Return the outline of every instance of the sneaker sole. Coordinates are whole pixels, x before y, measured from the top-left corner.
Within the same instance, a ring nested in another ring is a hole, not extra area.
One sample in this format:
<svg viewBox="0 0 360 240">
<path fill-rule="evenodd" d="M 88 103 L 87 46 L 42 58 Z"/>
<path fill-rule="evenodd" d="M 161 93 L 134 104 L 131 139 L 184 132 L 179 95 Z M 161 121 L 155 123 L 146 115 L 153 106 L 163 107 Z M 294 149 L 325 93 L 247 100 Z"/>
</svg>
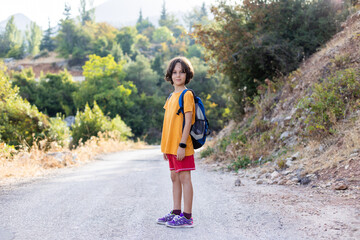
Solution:
<svg viewBox="0 0 360 240">
<path fill-rule="evenodd" d="M 157 222 L 159 221 L 155 222 L 160 225 L 165 225 L 167 223 L 165 222 Z"/>
<path fill-rule="evenodd" d="M 167 227 L 174 228 L 193 228 L 194 226 L 194 224 L 190 225 L 183 225 L 175 226 L 166 224 Z"/>
</svg>

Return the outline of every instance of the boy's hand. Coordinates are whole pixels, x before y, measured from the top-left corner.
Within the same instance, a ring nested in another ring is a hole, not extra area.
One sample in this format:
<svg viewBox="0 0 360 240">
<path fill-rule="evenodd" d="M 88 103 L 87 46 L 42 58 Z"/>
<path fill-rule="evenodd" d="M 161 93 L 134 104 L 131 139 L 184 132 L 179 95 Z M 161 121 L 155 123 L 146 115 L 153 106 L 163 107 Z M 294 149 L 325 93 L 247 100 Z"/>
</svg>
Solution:
<svg viewBox="0 0 360 240">
<path fill-rule="evenodd" d="M 169 161 L 168 160 L 166 153 L 163 153 L 163 157 L 165 161 Z"/>
<path fill-rule="evenodd" d="M 185 148 L 178 147 L 177 154 L 177 159 L 178 161 L 182 161 L 184 159 L 185 155 Z"/>
</svg>

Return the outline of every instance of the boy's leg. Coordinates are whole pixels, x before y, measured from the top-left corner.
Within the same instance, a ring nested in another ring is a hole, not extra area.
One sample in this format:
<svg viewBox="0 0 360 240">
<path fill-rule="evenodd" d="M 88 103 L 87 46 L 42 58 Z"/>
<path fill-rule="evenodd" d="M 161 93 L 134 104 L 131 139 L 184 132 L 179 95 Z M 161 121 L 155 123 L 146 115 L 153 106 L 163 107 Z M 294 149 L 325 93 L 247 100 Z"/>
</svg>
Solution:
<svg viewBox="0 0 360 240">
<path fill-rule="evenodd" d="M 182 189 L 181 182 L 179 177 L 179 173 L 174 172 L 176 171 L 171 171 L 171 178 L 173 186 L 173 210 L 180 210 L 181 212 L 181 205 Z"/>
<path fill-rule="evenodd" d="M 189 171 L 182 171 L 178 173 L 180 181 L 183 187 L 184 203 L 184 213 L 186 213 L 191 214 L 192 212 L 193 191 L 193 190 L 191 178 L 191 172 Z"/>
</svg>

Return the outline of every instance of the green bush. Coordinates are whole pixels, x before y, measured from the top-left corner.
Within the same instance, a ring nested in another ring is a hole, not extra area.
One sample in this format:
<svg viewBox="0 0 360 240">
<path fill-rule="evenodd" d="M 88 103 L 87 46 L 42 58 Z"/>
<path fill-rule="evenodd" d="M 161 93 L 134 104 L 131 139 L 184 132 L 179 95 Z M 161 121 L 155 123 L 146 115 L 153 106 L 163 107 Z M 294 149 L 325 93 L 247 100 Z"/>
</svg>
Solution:
<svg viewBox="0 0 360 240">
<path fill-rule="evenodd" d="M 247 156 L 239 156 L 237 160 L 232 163 L 228 166 L 229 169 L 237 171 L 241 168 L 242 169 L 246 169 L 249 165 L 250 167 L 251 162 L 250 158 Z"/>
<path fill-rule="evenodd" d="M 208 146 L 208 147 L 200 152 L 200 156 L 201 158 L 205 158 L 213 154 L 214 153 L 214 149 Z"/>
<path fill-rule="evenodd" d="M 121 119 L 118 115 L 112 121 L 107 117 L 103 113 L 95 101 L 92 110 L 87 103 L 84 112 L 78 111 L 75 118 L 75 123 L 72 130 L 72 134 L 73 140 L 72 144 L 76 146 L 78 145 L 80 141 L 84 143 L 93 136 L 97 136 L 98 132 L 102 132 L 115 131 L 117 136 L 124 141 L 128 137 L 132 136 L 131 131 Z"/>
<path fill-rule="evenodd" d="M 9 145 L 19 147 L 24 144 L 31 147 L 35 140 L 43 139 L 49 127 L 49 123 L 47 118 L 44 114 L 40 113 L 36 107 L 31 105 L 19 96 L 19 91 L 17 87 L 12 87 L 7 74 L 6 73 L 6 68 L 0 61 L 0 140 Z"/>
<path fill-rule="evenodd" d="M 115 115 L 117 116 L 115 118 L 111 120 L 111 128 L 110 130 L 115 133 L 115 136 L 120 140 L 125 140 L 129 137 L 133 136 L 132 131 L 131 133 L 131 128 L 129 128 L 121 118 L 119 115 Z"/>
<path fill-rule="evenodd" d="M 300 101 L 298 105 L 301 110 L 308 114 L 305 120 L 306 126 L 307 124 L 306 132 L 311 135 L 326 134 L 334 132 L 333 125 L 339 120 L 346 117 L 347 113 L 359 107 L 356 102 L 360 97 L 360 71 L 355 69 L 351 68 L 342 71 L 338 71 L 333 75 L 319 84 L 315 84 L 311 91 L 313 91 L 310 98 L 305 98 Z"/>
<path fill-rule="evenodd" d="M 232 142 L 226 137 L 225 137 L 221 139 L 219 145 L 220 151 L 224 153 L 225 153 L 227 146 Z"/>
<path fill-rule="evenodd" d="M 78 89 L 77 83 L 73 82 L 71 74 L 66 71 L 66 70 L 57 74 L 48 73 L 44 76 L 41 77 L 40 81 L 36 81 L 34 72 L 30 67 L 19 72 L 12 72 L 11 77 L 11 81 L 13 85 L 19 87 L 19 93 L 21 97 L 27 100 L 32 104 L 36 105 L 39 110 L 40 111 L 47 114 L 51 117 L 56 117 L 56 113 L 62 113 L 67 115 L 72 115 L 76 113 L 76 109 L 74 104 L 73 95 Z"/>
<path fill-rule="evenodd" d="M 56 117 L 52 118 L 50 118 L 50 127 L 48 132 L 48 136 L 50 140 L 55 141 L 61 146 L 64 147 L 64 146 L 68 146 L 69 143 L 70 131 L 69 127 L 67 126 L 63 116 L 60 115 L 62 114 L 57 114 Z"/>
</svg>

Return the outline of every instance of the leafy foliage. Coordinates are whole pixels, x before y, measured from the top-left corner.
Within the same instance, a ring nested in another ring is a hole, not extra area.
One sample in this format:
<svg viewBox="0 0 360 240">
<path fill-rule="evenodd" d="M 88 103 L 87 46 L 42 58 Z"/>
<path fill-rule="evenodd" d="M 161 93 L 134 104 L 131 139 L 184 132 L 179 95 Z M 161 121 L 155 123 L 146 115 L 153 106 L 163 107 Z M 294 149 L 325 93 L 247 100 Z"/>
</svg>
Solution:
<svg viewBox="0 0 360 240">
<path fill-rule="evenodd" d="M 130 98 L 130 94 L 136 94 L 137 90 L 136 86 L 133 83 L 124 81 L 125 75 L 122 64 L 120 63 L 116 63 L 111 55 L 102 58 L 95 55 L 90 55 L 89 59 L 83 67 L 83 73 L 86 79 L 81 85 L 79 91 L 74 94 L 75 106 L 80 109 L 88 103 L 93 103 L 95 100 L 104 113 L 109 114 L 109 116 L 114 117 L 118 114 L 123 117 L 129 112 L 134 103 Z"/>
<path fill-rule="evenodd" d="M 23 100 L 18 94 L 18 87 L 13 88 L 6 73 L 6 69 L 3 64 L 0 64 L 0 136 L 0 140 L 10 145 L 18 147 L 22 145 L 31 146 L 34 141 L 44 138 L 49 127 L 49 123 L 47 118 L 44 114 L 40 113 L 35 106 L 31 106 L 28 102 Z"/>
<path fill-rule="evenodd" d="M 130 128 L 128 128 L 118 115 L 111 121 L 108 117 L 105 116 L 98 105 L 94 101 L 92 110 L 87 103 L 85 106 L 84 112 L 79 111 L 76 115 L 75 119 L 75 123 L 72 130 L 73 143 L 76 147 L 80 142 L 85 142 L 93 136 L 97 136 L 99 132 L 115 131 L 124 141 L 128 137 L 132 135 Z"/>
<path fill-rule="evenodd" d="M 336 72 L 333 76 L 332 76 L 320 83 L 314 85 L 310 98 L 304 98 L 299 102 L 299 106 L 302 111 L 307 113 L 307 116 L 305 120 L 306 128 L 306 133 L 315 136 L 332 133 L 334 131 L 333 127 L 336 123 L 339 120 L 346 117 L 346 115 L 359 107 L 360 91 L 360 72 L 356 69 L 351 68 Z"/>
<path fill-rule="evenodd" d="M 86 60 L 86 56 L 91 52 L 91 44 L 92 37 L 90 32 L 76 25 L 74 20 L 70 19 L 61 20 L 60 29 L 58 35 L 56 36 L 57 48 L 57 52 L 63 57 L 68 58 L 70 55 L 72 60 L 71 63 L 73 65 L 82 63 Z"/>
<path fill-rule="evenodd" d="M 42 77 L 39 82 L 35 81 L 35 76 L 32 69 L 25 69 L 20 72 L 12 72 L 12 84 L 19 87 L 19 92 L 21 97 L 28 100 L 32 104 L 36 105 L 40 111 L 47 113 L 51 117 L 55 117 L 57 113 L 62 113 L 68 115 L 75 114 L 76 110 L 72 94 L 78 90 L 77 84 L 72 81 L 72 76 L 66 71 L 56 74 L 49 73 Z"/>
<path fill-rule="evenodd" d="M 173 40 L 172 32 L 165 26 L 158 28 L 154 31 L 152 38 L 155 41 L 153 42 L 159 43 L 171 41 Z"/>
<path fill-rule="evenodd" d="M 117 41 L 120 45 L 124 54 L 126 54 L 130 55 L 133 51 L 133 46 L 135 42 L 135 38 L 137 34 L 137 31 L 135 27 L 125 27 L 120 30 L 121 31 L 117 34 L 116 39 Z"/>
<path fill-rule="evenodd" d="M 238 111 L 242 111 L 246 97 L 256 95 L 256 87 L 264 82 L 266 78 L 273 80 L 279 75 L 289 73 L 297 67 L 304 57 L 307 57 L 313 53 L 335 33 L 340 27 L 340 20 L 346 16 L 347 9 L 343 8 L 341 3 L 336 4 L 332 1 L 322 0 L 317 1 L 295 0 L 266 1 L 258 0 L 245 0 L 242 5 L 229 5 L 225 2 L 221 2 L 211 9 L 214 16 L 215 21 L 210 24 L 197 26 L 194 32 L 195 39 L 209 51 L 209 55 L 205 57 L 211 62 L 213 71 L 219 70 L 228 77 L 232 97 L 239 107 Z"/>
<path fill-rule="evenodd" d="M 64 120 L 64 116 L 61 116 L 61 114 L 57 114 L 56 117 L 48 119 L 50 120 L 50 127 L 47 135 L 51 141 L 56 141 L 60 146 L 64 147 L 69 146 L 69 142 L 71 133 L 70 134 L 70 129 L 66 124 Z"/>
<path fill-rule="evenodd" d="M 29 53 L 33 56 L 39 53 L 40 51 L 40 47 L 42 35 L 42 31 L 40 27 L 34 22 L 31 22 L 26 32 L 26 36 L 28 52 Z"/>
<path fill-rule="evenodd" d="M 156 72 L 154 72 L 151 68 L 150 62 L 147 58 L 142 55 L 138 55 L 135 62 L 130 62 L 124 66 L 124 70 L 126 73 L 125 81 L 127 81 L 131 82 L 135 84 L 137 88 L 139 93 L 145 93 L 148 95 L 154 95 L 156 91 L 156 84 L 159 77 Z"/>
<path fill-rule="evenodd" d="M 39 110 L 52 117 L 55 125 L 60 126 L 59 114 L 67 116 L 75 114 L 76 110 L 83 112 L 87 103 L 91 109 L 95 100 L 106 117 L 115 118 L 117 114 L 130 127 L 136 137 L 140 137 L 154 143 L 159 142 L 163 117 L 163 105 L 166 98 L 173 89 L 171 85 L 163 79 L 168 60 L 176 56 L 181 55 L 189 57 L 193 63 L 196 73 L 191 86 L 202 98 L 207 108 L 212 130 L 219 130 L 227 120 L 225 116 L 226 102 L 222 85 L 223 75 L 218 74 L 210 77 L 207 73 L 208 65 L 204 60 L 204 48 L 200 45 L 194 45 L 194 40 L 187 35 L 185 28 L 178 23 L 174 16 L 168 13 L 164 4 L 160 28 L 156 27 L 140 12 L 136 27 L 125 27 L 118 29 L 106 23 L 95 23 L 88 8 L 88 1 L 84 0 L 80 5 L 78 21 L 71 17 L 71 7 L 65 3 L 64 19 L 60 22 L 58 31 L 55 36 L 49 22 L 49 28 L 45 31 L 40 47 L 44 54 L 56 47 L 56 51 L 60 57 L 68 58 L 70 67 L 83 65 L 84 82 L 76 83 L 72 82 L 69 73 L 51 74 L 41 75 L 39 81 L 35 79 L 34 71 L 27 69 L 11 74 L 12 85 L 19 87 L 19 94 L 33 104 L 37 106 Z M 31 49 L 18 40 L 11 50 L 0 44 L 0 56 L 13 56 L 22 57 L 25 51 Z M 207 15 L 205 5 L 195 10 L 198 15 L 196 22 Z M 0 43 L 6 42 L 5 34 L 0 35 Z M 9 22 L 9 32 L 16 32 Z"/>
<path fill-rule="evenodd" d="M 227 167 L 232 170 L 237 171 L 241 168 L 241 169 L 245 169 L 250 166 L 251 162 L 252 163 L 250 158 L 247 156 L 239 156 L 236 161 L 234 161 Z"/>
<path fill-rule="evenodd" d="M 55 42 L 52 36 L 53 32 L 53 29 L 50 24 L 50 20 L 48 23 L 48 27 L 45 31 L 43 37 L 41 41 L 40 48 L 41 51 L 44 50 L 52 51 L 55 50 L 56 47 Z"/>
<path fill-rule="evenodd" d="M 205 158 L 212 155 L 214 153 L 214 149 L 212 147 L 208 146 L 208 147 L 200 152 L 200 156 L 201 158 Z"/>
</svg>

